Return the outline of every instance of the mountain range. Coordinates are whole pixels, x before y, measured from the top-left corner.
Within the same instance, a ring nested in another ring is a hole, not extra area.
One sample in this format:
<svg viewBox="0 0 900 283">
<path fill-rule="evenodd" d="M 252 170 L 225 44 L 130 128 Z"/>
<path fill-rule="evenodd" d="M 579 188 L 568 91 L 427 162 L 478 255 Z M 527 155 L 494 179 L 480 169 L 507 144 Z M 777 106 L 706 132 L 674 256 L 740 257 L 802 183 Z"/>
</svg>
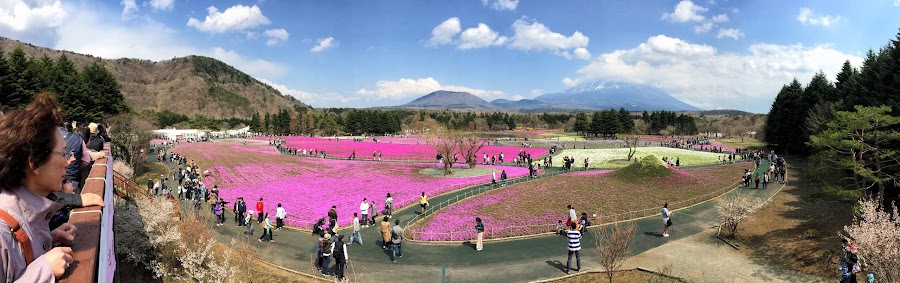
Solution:
<svg viewBox="0 0 900 283">
<path fill-rule="evenodd" d="M 22 49 L 29 58 L 39 59 L 45 56 L 54 60 L 64 55 L 80 69 L 98 60 L 116 78 L 126 104 L 136 111 L 149 110 L 156 111 L 169 110 L 176 113 L 192 116 L 199 114 L 216 118 L 248 118 L 257 113 L 275 113 L 282 109 L 298 109 L 310 107 L 291 96 L 282 95 L 279 91 L 223 62 L 209 57 L 197 56 L 180 57 L 157 62 L 153 61 L 123 58 L 119 59 L 104 59 L 93 56 L 41 47 L 11 39 L 0 37 L 0 49 L 7 55 L 17 47 Z"/>
<path fill-rule="evenodd" d="M 398 107 L 403 108 L 448 109 L 480 109 L 484 110 L 513 109 L 529 111 L 540 110 L 587 110 L 616 109 L 623 108 L 629 111 L 653 111 L 657 110 L 676 111 L 694 111 L 703 110 L 681 101 L 671 96 L 661 89 L 651 86 L 621 82 L 593 82 L 581 84 L 561 92 L 541 95 L 533 99 L 523 99 L 515 101 L 504 99 L 497 99 L 489 102 L 468 92 L 437 91 L 430 93 Z"/>
</svg>

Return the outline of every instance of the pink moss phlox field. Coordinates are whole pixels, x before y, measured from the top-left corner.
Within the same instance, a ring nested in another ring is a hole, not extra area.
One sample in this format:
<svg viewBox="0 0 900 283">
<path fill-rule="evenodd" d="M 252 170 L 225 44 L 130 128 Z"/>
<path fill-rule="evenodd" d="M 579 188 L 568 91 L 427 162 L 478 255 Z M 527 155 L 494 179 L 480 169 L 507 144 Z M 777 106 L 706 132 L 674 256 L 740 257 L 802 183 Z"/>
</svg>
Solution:
<svg viewBox="0 0 900 283">
<path fill-rule="evenodd" d="M 744 162 L 728 165 L 676 170 L 673 174 L 663 177 L 644 177 L 618 176 L 618 172 L 600 171 L 591 171 L 566 174 L 513 185 L 456 203 L 436 213 L 410 228 L 410 234 L 418 240 L 435 241 L 452 241 L 471 240 L 474 234 L 466 232 L 474 229 L 474 217 L 481 217 L 486 228 L 486 238 L 499 238 L 548 232 L 553 224 L 566 219 L 567 205 L 573 205 L 579 215 L 584 212 L 589 215 L 596 214 L 601 218 L 626 212 L 660 208 L 664 202 L 675 203 L 701 196 L 737 184 L 744 169 L 752 169 L 752 163 Z M 491 230 L 505 227 L 536 226 L 527 228 Z"/>
<path fill-rule="evenodd" d="M 710 144 L 704 145 L 694 145 L 693 144 L 692 149 L 697 150 L 709 151 L 711 147 L 721 148 L 726 152 L 735 152 L 735 149 L 727 146 L 725 144 L 718 142 L 711 142 Z"/>
<path fill-rule="evenodd" d="M 416 144 L 416 138 L 377 138 L 379 142 L 375 143 L 368 139 L 362 142 L 357 142 L 345 139 L 338 141 L 334 139 L 302 137 L 283 137 L 286 142 L 286 147 L 310 150 L 325 150 L 328 155 L 334 157 L 347 158 L 355 151 L 357 159 L 371 159 L 373 152 L 377 151 L 382 154 L 382 158 L 387 160 L 392 159 L 434 160 L 438 151 L 420 139 L 421 144 Z M 478 161 L 482 161 L 485 152 L 489 157 L 503 153 L 507 162 L 511 162 L 522 149 L 531 154 L 533 158 L 546 154 L 549 150 L 542 148 L 531 148 L 507 146 L 494 146 L 488 145 L 476 154 Z M 393 140 L 397 140 L 397 143 L 388 143 Z M 459 156 L 460 162 L 465 158 Z M 265 140 L 265 136 L 257 139 Z"/>
<path fill-rule="evenodd" d="M 198 163 L 202 170 L 208 169 L 211 174 L 205 181 L 208 187 L 218 185 L 221 197 L 231 203 L 238 197 L 243 197 L 250 208 L 255 208 L 255 203 L 262 196 L 266 212 L 274 216 L 277 203 L 281 203 L 289 214 L 285 224 L 308 228 L 316 220 L 325 216 L 332 205 L 337 205 L 339 227 L 349 225 L 354 212 L 359 213 L 359 205 L 363 198 L 374 200 L 380 211 L 387 193 L 392 193 L 396 209 L 417 202 L 422 191 L 430 197 L 465 186 L 490 182 L 490 174 L 466 178 L 434 177 L 423 175 L 419 171 L 429 168 L 440 168 L 438 164 L 420 164 L 334 160 L 305 158 L 278 154 L 270 145 L 252 146 L 215 143 L 187 143 L 177 146 L 174 151 L 184 155 Z M 527 175 L 527 169 L 518 167 L 478 166 L 506 171 L 510 178 Z"/>
</svg>

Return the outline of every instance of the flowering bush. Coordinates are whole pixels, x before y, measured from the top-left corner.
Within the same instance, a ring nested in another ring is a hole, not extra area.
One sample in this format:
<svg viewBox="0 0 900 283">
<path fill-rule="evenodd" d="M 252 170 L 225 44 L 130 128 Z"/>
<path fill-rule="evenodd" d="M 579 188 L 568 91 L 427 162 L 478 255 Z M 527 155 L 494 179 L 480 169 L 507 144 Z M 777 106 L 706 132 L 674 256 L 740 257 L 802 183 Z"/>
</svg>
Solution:
<svg viewBox="0 0 900 283">
<path fill-rule="evenodd" d="M 891 211 L 879 206 L 876 200 L 859 200 L 859 206 L 862 213 L 860 217 L 856 217 L 851 225 L 843 227 L 850 239 L 859 247 L 857 252 L 867 266 L 863 267 L 868 271 L 874 273 L 877 278 L 878 282 L 900 282 L 900 214 L 896 205 L 892 205 Z"/>
<path fill-rule="evenodd" d="M 431 215 L 421 222 L 409 228 L 409 233 L 414 239 L 430 241 L 459 240 L 470 240 L 474 234 L 474 218 L 480 216 L 486 228 L 485 238 L 500 238 L 519 235 L 549 232 L 557 222 L 566 219 L 567 205 L 573 205 L 578 212 L 585 212 L 589 215 L 597 214 L 597 222 L 628 219 L 657 213 L 663 203 L 668 202 L 671 208 L 686 200 L 699 201 L 706 197 L 714 197 L 709 193 L 736 185 L 744 169 L 753 166 L 749 163 L 738 163 L 728 165 L 689 169 L 659 177 L 637 176 L 607 171 L 583 172 L 561 175 L 524 183 L 516 184 L 456 203 Z"/>
<path fill-rule="evenodd" d="M 355 151 L 357 159 L 372 159 L 373 152 L 380 152 L 384 160 L 397 159 L 435 160 L 437 152 L 434 147 L 420 140 L 412 138 L 376 138 L 380 141 L 376 144 L 369 139 L 362 142 L 357 142 L 344 139 L 331 139 L 300 137 L 284 137 L 287 147 L 301 150 L 324 150 L 330 156 L 347 158 Z M 503 153 L 507 162 L 511 162 L 517 153 L 524 150 L 535 158 L 545 154 L 549 151 L 543 148 L 532 148 L 505 146 L 485 146 L 476 156 L 481 163 L 485 152 L 489 157 Z M 464 162 L 464 157 L 459 155 L 459 162 Z M 399 143 L 389 143 L 395 139 Z M 415 141 L 421 141 L 417 145 Z"/>
<path fill-rule="evenodd" d="M 613 160 L 626 160 L 628 153 L 628 148 L 619 148 L 615 149 L 568 149 L 562 150 L 554 160 L 554 165 L 561 164 L 563 156 L 574 157 L 576 161 L 573 166 L 582 167 L 584 158 L 589 158 L 589 168 L 619 168 L 624 167 L 629 164 L 613 162 Z M 675 163 L 674 159 L 679 159 L 680 166 L 686 166 L 706 164 L 714 164 L 725 154 L 721 154 L 664 147 L 638 147 L 636 152 L 635 157 L 641 158 L 649 155 L 653 155 L 659 158 L 667 157 L 673 159 L 672 163 Z M 541 162 L 543 160 L 535 160 Z"/>
<path fill-rule="evenodd" d="M 278 154 L 272 147 L 265 145 L 241 145 L 215 142 L 185 144 L 180 145 L 173 151 L 184 155 L 198 163 L 201 168 L 209 170 L 211 175 L 204 180 L 208 187 L 218 185 L 220 197 L 232 203 L 238 197 L 243 197 L 248 204 L 248 208 L 253 208 L 259 198 L 264 198 L 265 212 L 274 215 L 277 203 L 281 203 L 289 215 L 284 222 L 288 225 L 310 228 L 312 223 L 326 215 L 332 205 L 337 206 L 339 226 L 349 225 L 354 212 L 360 213 L 359 206 L 364 197 L 376 202 L 380 212 L 386 193 L 392 193 L 394 206 L 398 208 L 417 202 L 422 191 L 428 196 L 432 196 L 470 185 L 491 182 L 490 170 L 482 174 L 468 177 L 433 177 L 422 173 L 428 169 L 439 168 L 440 164 L 418 164 L 383 162 L 369 162 L 305 158 Z M 498 178 L 501 170 L 506 170 L 510 179 L 528 174 L 526 168 L 494 166 L 478 166 L 496 169 Z M 341 141 L 348 144 L 353 142 Z"/>
</svg>

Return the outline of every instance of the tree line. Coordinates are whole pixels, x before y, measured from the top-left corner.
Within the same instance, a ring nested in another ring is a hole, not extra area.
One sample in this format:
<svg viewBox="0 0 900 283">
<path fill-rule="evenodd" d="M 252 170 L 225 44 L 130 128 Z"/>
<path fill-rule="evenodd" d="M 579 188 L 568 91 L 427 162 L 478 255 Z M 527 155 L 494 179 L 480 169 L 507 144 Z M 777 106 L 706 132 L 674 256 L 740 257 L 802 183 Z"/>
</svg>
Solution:
<svg viewBox="0 0 900 283">
<path fill-rule="evenodd" d="M 856 69 L 847 60 L 833 83 L 821 72 L 815 74 L 807 85 L 803 86 L 797 79 L 782 87 L 773 103 L 767 118 L 765 129 L 765 140 L 774 148 L 788 154 L 808 155 L 812 159 L 808 171 L 824 190 L 841 195 L 840 189 L 850 189 L 858 195 L 876 188 L 878 198 L 882 200 L 886 188 L 895 188 L 900 181 L 900 162 L 897 150 L 900 145 L 900 101 L 897 97 L 900 89 L 900 32 L 896 38 L 877 51 L 869 50 L 861 67 Z"/>
<path fill-rule="evenodd" d="M 129 110 L 120 91 L 120 86 L 113 75 L 105 67 L 101 62 L 97 61 L 91 63 L 79 70 L 71 60 L 64 54 L 54 60 L 45 55 L 39 58 L 33 58 L 26 55 L 23 49 L 17 46 L 7 55 L 0 49 L 0 94 L 0 110 L 21 108 L 31 102 L 38 93 L 47 92 L 55 96 L 65 111 L 67 119 L 82 122 L 95 122 Z"/>
</svg>

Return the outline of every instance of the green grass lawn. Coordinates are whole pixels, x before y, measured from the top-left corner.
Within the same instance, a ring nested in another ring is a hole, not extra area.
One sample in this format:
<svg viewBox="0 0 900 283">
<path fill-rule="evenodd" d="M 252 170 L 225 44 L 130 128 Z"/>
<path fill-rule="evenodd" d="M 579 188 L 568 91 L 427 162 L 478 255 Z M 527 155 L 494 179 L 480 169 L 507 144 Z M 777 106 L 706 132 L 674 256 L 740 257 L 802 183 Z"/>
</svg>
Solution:
<svg viewBox="0 0 900 283">
<path fill-rule="evenodd" d="M 580 141 L 584 140 L 584 138 L 574 133 L 554 133 L 552 134 L 543 134 L 537 135 L 537 139 L 540 140 L 544 140 L 551 139 L 549 140 L 571 141 Z"/>
<path fill-rule="evenodd" d="M 589 157 L 589 168 L 620 168 L 628 165 L 623 160 L 627 159 L 628 148 L 617 148 L 615 149 L 567 149 L 560 152 L 554 159 L 554 166 L 561 164 L 563 156 L 574 157 L 576 161 L 574 165 L 579 168 L 583 167 L 583 160 Z M 708 164 L 714 164 L 722 154 L 671 148 L 663 147 L 638 147 L 634 156 L 639 158 L 649 155 L 653 155 L 659 158 L 667 157 L 680 160 L 680 165 L 684 166 Z M 535 160 L 539 162 L 544 162 L 541 160 Z"/>
<path fill-rule="evenodd" d="M 720 142 L 731 148 L 763 148 L 767 146 L 767 143 L 751 138 L 744 138 L 742 143 L 741 138 L 722 138 L 714 140 L 717 142 Z"/>
</svg>

